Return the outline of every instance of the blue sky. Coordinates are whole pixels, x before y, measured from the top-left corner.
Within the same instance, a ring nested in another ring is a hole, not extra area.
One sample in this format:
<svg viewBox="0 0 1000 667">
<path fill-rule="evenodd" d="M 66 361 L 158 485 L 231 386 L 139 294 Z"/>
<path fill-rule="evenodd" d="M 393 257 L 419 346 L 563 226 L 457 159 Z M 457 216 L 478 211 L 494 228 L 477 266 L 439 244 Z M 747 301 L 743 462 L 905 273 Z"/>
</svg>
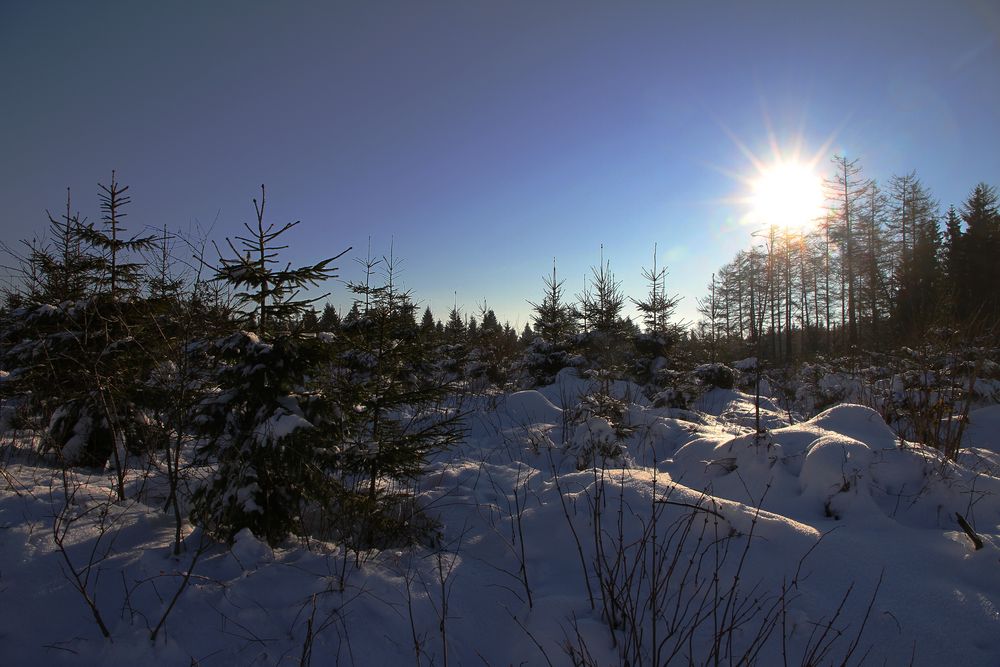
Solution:
<svg viewBox="0 0 1000 667">
<path fill-rule="evenodd" d="M 0 4 L 0 239 L 9 245 L 44 230 L 46 208 L 58 212 L 71 186 L 75 208 L 97 220 L 97 187 L 115 168 L 133 196 L 130 227 L 210 228 L 217 239 L 236 234 L 253 213 L 250 199 L 267 183 L 271 221 L 303 220 L 288 237 L 290 262 L 307 262 L 355 246 L 354 256 L 394 249 L 416 298 L 443 319 L 455 299 L 467 314 L 485 299 L 501 318 L 522 326 L 555 256 L 569 295 L 580 291 L 584 276 L 603 254 L 630 296 L 642 297 L 641 268 L 649 264 L 654 242 L 670 270 L 669 289 L 685 297 L 679 314 L 693 320 L 695 304 L 714 270 L 749 242 L 749 229 L 738 225 L 752 165 L 738 143 L 766 162 L 772 158 L 769 134 L 787 151 L 799 140 L 810 157 L 822 147 L 860 159 L 866 175 L 882 179 L 914 169 L 943 205 L 960 202 L 978 181 L 1000 185 L 1000 7 L 990 2 L 360 2 L 352 3 L 176 2 L 11 2 Z M 333 283 L 331 300 L 345 306 L 350 298 L 341 283 Z M 341 276 L 357 278 L 356 262 L 345 260 Z"/>
</svg>

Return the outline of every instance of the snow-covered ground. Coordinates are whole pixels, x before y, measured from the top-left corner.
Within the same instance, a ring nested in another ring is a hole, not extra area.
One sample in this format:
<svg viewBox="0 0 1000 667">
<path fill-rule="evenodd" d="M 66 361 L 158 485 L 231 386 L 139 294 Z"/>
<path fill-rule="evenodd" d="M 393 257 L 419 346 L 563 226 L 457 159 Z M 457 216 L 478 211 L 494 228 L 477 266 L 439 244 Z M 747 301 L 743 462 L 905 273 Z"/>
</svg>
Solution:
<svg viewBox="0 0 1000 667">
<path fill-rule="evenodd" d="M 1000 416 L 996 406 L 972 412 L 963 455 L 954 463 L 917 443 L 901 442 L 874 411 L 857 405 L 838 405 L 805 422 L 788 425 L 788 415 L 767 401 L 761 417 L 770 430 L 764 438 L 755 437 L 753 397 L 733 391 L 714 389 L 689 410 L 654 407 L 633 385 L 615 384 L 617 420 L 580 402 L 594 388 L 566 372 L 544 389 L 472 399 L 466 441 L 435 459 L 419 484 L 418 499 L 441 529 L 426 545 L 357 554 L 320 541 L 291 540 L 274 550 L 245 532 L 231 548 L 206 541 L 188 526 L 185 554 L 172 557 L 173 521 L 159 474 L 132 474 L 128 502 L 110 502 L 113 472 L 60 474 L 28 450 L 26 437 L 5 435 L 0 483 L 0 663 L 8 665 L 66 664 L 263 665 L 519 665 L 701 663 L 811 664 L 996 665 L 1000 663 Z M 79 585 L 89 595 L 112 637 L 105 640 Z M 961 516 L 984 544 L 978 550 L 956 516 Z M 580 464 L 616 454 L 598 468 Z M 53 538 L 63 535 L 66 559 Z M 153 642 L 149 637 L 170 609 Z"/>
</svg>

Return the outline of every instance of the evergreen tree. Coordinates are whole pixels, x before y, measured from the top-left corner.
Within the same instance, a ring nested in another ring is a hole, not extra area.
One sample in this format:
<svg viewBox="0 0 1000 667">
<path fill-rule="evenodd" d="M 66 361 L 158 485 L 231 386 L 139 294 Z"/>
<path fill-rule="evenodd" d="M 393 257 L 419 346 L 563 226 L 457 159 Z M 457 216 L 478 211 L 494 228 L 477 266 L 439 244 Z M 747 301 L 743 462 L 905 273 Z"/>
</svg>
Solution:
<svg viewBox="0 0 1000 667">
<path fill-rule="evenodd" d="M 326 302 L 318 323 L 319 331 L 332 332 L 339 330 L 341 323 L 337 310 L 330 304 Z"/>
<path fill-rule="evenodd" d="M 511 355 L 516 351 L 519 339 L 516 331 L 509 321 L 505 321 L 502 331 L 502 347 Z"/>
<path fill-rule="evenodd" d="M 449 313 L 448 320 L 439 330 L 438 340 L 440 344 L 437 349 L 441 365 L 454 379 L 464 376 L 466 370 L 465 366 L 468 353 L 468 331 L 456 304 Z"/>
<path fill-rule="evenodd" d="M 890 309 L 889 298 L 889 272 L 888 241 L 886 237 L 884 217 L 886 204 L 885 197 L 876 183 L 871 180 L 859 219 L 859 239 L 862 251 L 859 258 L 860 270 L 859 315 L 868 322 L 867 344 L 880 347 L 886 343 L 881 334 Z"/>
<path fill-rule="evenodd" d="M 577 298 L 583 319 L 588 327 L 583 342 L 592 370 L 597 371 L 604 381 L 604 391 L 608 389 L 611 377 L 623 375 L 632 342 L 628 336 L 630 328 L 621 316 L 626 298 L 621 289 L 621 282 L 616 280 L 609 263 L 604 261 L 602 248 L 602 264 L 592 268 L 589 284 Z"/>
<path fill-rule="evenodd" d="M 530 324 L 526 322 L 519 339 L 519 344 L 523 347 L 525 347 L 531 343 L 535 336 Z"/>
<path fill-rule="evenodd" d="M 227 540 L 246 527 L 273 545 L 301 526 L 301 513 L 309 503 L 323 503 L 330 495 L 329 479 L 335 463 L 335 444 L 311 436 L 316 426 L 313 408 L 314 396 L 306 386 L 312 371 L 328 351 L 325 343 L 317 338 L 303 338 L 299 332 L 281 331 L 281 325 L 300 316 L 314 300 L 297 298 L 300 290 L 337 275 L 332 262 L 343 253 L 308 266 L 276 268 L 280 237 L 298 223 L 289 223 L 278 228 L 264 224 L 265 199 L 262 185 L 261 201 L 254 200 L 257 228 L 244 225 L 250 235 L 238 238 L 242 252 L 230 241 L 235 258 L 221 258 L 215 278 L 241 290 L 236 297 L 244 315 L 254 314 L 257 333 L 241 331 L 203 345 L 198 351 L 215 361 L 217 391 L 200 402 L 198 423 L 208 442 L 198 451 L 200 463 L 216 462 L 216 471 L 210 481 L 196 492 L 192 501 L 192 521 Z"/>
<path fill-rule="evenodd" d="M 931 217 L 918 222 L 912 229 L 912 246 L 908 260 L 901 269 L 898 281 L 898 291 L 895 298 L 896 316 L 896 324 L 902 340 L 922 338 L 929 326 L 933 324 L 940 310 L 940 301 L 939 292 L 941 272 L 939 262 L 941 239 L 937 221 Z"/>
<path fill-rule="evenodd" d="M 338 465 L 340 470 L 333 510 L 337 515 L 334 530 L 342 538 L 357 546 L 379 546 L 391 541 L 415 538 L 414 505 L 400 501 L 410 497 L 405 486 L 421 473 L 429 455 L 456 442 L 463 434 L 460 415 L 443 405 L 451 386 L 434 366 L 432 343 L 425 339 L 415 321 L 415 308 L 410 295 L 397 284 L 397 262 L 391 254 L 367 264 L 383 276 L 377 285 L 371 272 L 364 282 L 348 283 L 354 295 L 359 317 L 345 322 L 336 358 L 323 384 L 324 421 L 319 432 L 338 444 Z"/>
<path fill-rule="evenodd" d="M 242 306 L 245 321 L 254 320 L 255 334 L 265 339 L 287 325 L 290 320 L 301 315 L 307 307 L 328 295 L 312 298 L 300 298 L 300 291 L 308 286 L 314 286 L 334 275 L 336 268 L 329 265 L 348 251 L 309 266 L 276 268 L 278 252 L 286 247 L 275 243 L 280 236 L 298 225 L 300 221 L 287 223 L 278 228 L 273 224 L 264 225 L 266 197 L 262 184 L 260 201 L 253 199 L 256 216 L 256 226 L 244 223 L 248 236 L 236 236 L 240 249 L 228 238 L 227 243 L 233 255 L 229 258 L 221 258 L 216 278 L 240 291 L 234 296 Z"/>
<path fill-rule="evenodd" d="M 299 325 L 302 331 L 308 333 L 315 333 L 320 331 L 319 322 L 319 318 L 315 309 L 310 306 L 306 308 L 302 314 L 300 325 Z"/>
<path fill-rule="evenodd" d="M 670 320 L 678 301 L 678 297 L 668 295 L 666 291 L 666 283 L 667 267 L 657 267 L 657 256 L 656 247 L 654 243 L 653 262 L 651 269 L 643 269 L 642 274 L 649 287 L 649 291 L 645 300 L 640 301 L 632 300 L 641 313 L 646 332 L 655 336 L 664 337 L 673 332 Z"/>
<path fill-rule="evenodd" d="M 165 225 L 155 243 L 158 262 L 153 267 L 154 274 L 149 278 L 148 287 L 150 299 L 157 302 L 164 302 L 175 301 L 181 298 L 185 283 L 184 279 L 173 274 L 173 250 L 174 240 Z"/>
<path fill-rule="evenodd" d="M 447 344 L 454 346 L 458 346 L 465 342 L 466 334 L 466 328 L 460 313 L 456 305 L 450 312 L 448 320 L 444 327 L 444 337 Z"/>
<path fill-rule="evenodd" d="M 92 224 L 79 226 L 79 233 L 83 241 L 96 251 L 90 262 L 98 285 L 106 288 L 112 302 L 121 298 L 123 291 L 133 296 L 138 292 L 143 263 L 128 261 L 127 254 L 151 250 L 156 243 L 153 236 L 125 238 L 123 220 L 127 215 L 123 210 L 132 200 L 127 194 L 129 186 L 121 187 L 113 170 L 110 185 L 99 184 L 103 229 Z"/>
<path fill-rule="evenodd" d="M 347 314 L 343 319 L 341 325 L 344 326 L 356 324 L 361 315 L 359 305 L 356 301 L 349 310 Z"/>
<path fill-rule="evenodd" d="M 140 292 L 143 264 L 129 261 L 129 254 L 153 247 L 152 237 L 126 239 L 122 222 L 129 199 L 113 174 L 110 186 L 99 185 L 103 226 L 83 225 L 78 214 L 71 216 L 69 199 L 62 222 L 49 218 L 55 246 L 28 260 L 39 265 L 40 290 L 33 289 L 33 297 L 22 300 L 26 307 L 12 312 L 2 335 L 5 352 L 4 365 L 13 372 L 2 388 L 7 395 L 22 395 L 26 400 L 25 411 L 46 431 L 45 447 L 56 452 L 62 463 L 100 466 L 113 459 L 119 498 L 124 497 L 126 448 L 137 449 L 143 445 L 137 401 L 141 388 L 155 362 L 155 354 L 164 334 Z"/>
<path fill-rule="evenodd" d="M 470 328 L 469 337 L 472 348 L 469 352 L 466 373 L 468 377 L 484 379 L 494 385 L 504 386 L 509 380 L 515 357 L 518 351 L 516 334 L 511 338 L 508 333 L 509 325 L 505 327 L 500 325 L 495 313 L 484 301 L 479 308 L 481 323 L 475 331 Z M 476 319 L 470 318 L 470 324 Z"/>
<path fill-rule="evenodd" d="M 720 305 L 720 296 L 717 286 L 716 274 L 713 273 L 708 288 L 708 293 L 706 297 L 697 299 L 697 311 L 702 315 L 702 319 L 699 323 L 699 337 L 707 344 L 710 363 L 716 363 L 719 352 L 720 330 L 724 327 L 720 326 L 720 316 L 722 312 Z"/>
<path fill-rule="evenodd" d="M 1000 282 L 1000 264 L 997 259 L 1000 255 L 1000 213 L 998 209 L 998 197 L 996 189 L 984 183 L 979 183 L 972 191 L 961 209 L 961 216 L 967 227 L 960 245 L 965 263 L 958 282 L 960 286 L 959 315 L 966 321 L 978 319 L 988 326 L 996 326 L 1000 317 L 1000 296 L 996 287 Z"/>
<path fill-rule="evenodd" d="M 544 293 L 542 300 L 537 303 L 529 301 L 533 309 L 530 323 L 533 337 L 528 343 L 524 361 L 525 369 L 537 385 L 544 385 L 553 382 L 558 371 L 577 360 L 574 350 L 577 342 L 575 338 L 578 331 L 578 314 L 574 306 L 564 300 L 564 281 L 558 279 L 555 259 L 553 259 L 551 276 L 543 276 Z"/>
<path fill-rule="evenodd" d="M 938 290 L 940 283 L 938 276 L 940 269 L 938 264 L 941 241 L 937 218 L 937 204 L 913 171 L 906 175 L 895 177 L 891 180 L 894 225 L 898 233 L 898 252 L 893 281 L 895 286 L 894 305 L 897 332 L 905 340 L 918 332 L 921 336 L 925 328 L 934 321 L 939 302 Z"/>
<path fill-rule="evenodd" d="M 419 327 L 421 335 L 425 343 L 431 343 L 436 339 L 437 333 L 435 320 L 429 306 L 425 308 Z"/>
<path fill-rule="evenodd" d="M 553 259 L 552 275 L 543 277 L 545 292 L 540 303 L 529 302 L 534 311 L 532 318 L 533 331 L 546 342 L 552 344 L 561 344 L 571 335 L 576 332 L 576 320 L 573 307 L 564 301 L 563 290 L 564 281 L 557 279 L 556 264 Z"/>
<path fill-rule="evenodd" d="M 621 289 L 621 282 L 616 280 L 610 268 L 610 261 L 606 262 L 602 261 L 599 266 L 591 268 L 590 290 L 585 290 L 578 298 L 583 318 L 588 324 L 589 329 L 601 335 L 610 337 L 623 332 L 624 328 L 621 313 L 625 303 L 625 296 Z"/>
<path fill-rule="evenodd" d="M 677 339 L 678 327 L 670 322 L 679 297 L 667 295 L 666 284 L 667 268 L 657 266 L 657 249 L 654 243 L 652 269 L 642 269 L 643 278 L 647 281 L 649 291 L 645 300 L 632 300 L 640 312 L 645 329 L 641 334 L 637 329 L 632 336 L 636 350 L 636 357 L 634 361 L 634 373 L 637 380 L 643 383 L 649 383 L 655 380 L 657 372 L 666 367 L 666 355 Z"/>
<path fill-rule="evenodd" d="M 493 310 L 486 308 L 484 303 L 483 310 L 482 323 L 480 327 L 481 331 L 486 335 L 497 335 L 502 329 Z"/>
<path fill-rule="evenodd" d="M 966 265 L 965 250 L 962 228 L 962 221 L 954 205 L 950 205 L 947 211 L 945 219 L 944 254 L 943 268 L 947 287 L 946 291 L 948 299 L 949 315 L 954 322 L 960 319 L 959 307 L 964 298 L 961 292 L 965 278 Z"/>
<path fill-rule="evenodd" d="M 929 267 L 917 265 L 929 261 L 928 244 L 933 243 L 931 236 L 937 235 L 937 205 L 914 171 L 901 176 L 893 176 L 889 183 L 889 207 L 890 227 L 894 237 L 895 246 L 892 287 L 895 301 L 899 303 L 901 294 L 906 304 L 897 303 L 897 314 L 907 313 L 905 327 L 915 324 L 913 317 L 916 306 L 913 300 L 922 298 L 914 291 L 925 278 Z M 918 258 L 918 242 L 922 244 Z"/>
<path fill-rule="evenodd" d="M 76 301 L 81 299 L 87 294 L 91 282 L 90 278 L 92 261 L 85 252 L 80 231 L 83 226 L 79 212 L 72 214 L 70 191 L 67 187 L 66 212 L 58 221 L 47 211 L 49 226 L 48 234 L 52 245 L 51 249 L 42 249 L 34 245 L 30 246 L 31 263 L 36 264 L 41 277 L 41 289 L 35 292 L 37 303 L 59 304 L 65 301 Z"/>
</svg>

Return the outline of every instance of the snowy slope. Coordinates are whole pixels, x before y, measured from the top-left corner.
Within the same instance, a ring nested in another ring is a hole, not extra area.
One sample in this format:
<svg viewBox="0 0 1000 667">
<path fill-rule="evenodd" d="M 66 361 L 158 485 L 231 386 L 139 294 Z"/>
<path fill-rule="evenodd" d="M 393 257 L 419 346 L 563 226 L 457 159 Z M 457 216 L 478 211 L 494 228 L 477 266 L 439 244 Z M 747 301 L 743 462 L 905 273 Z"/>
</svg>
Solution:
<svg viewBox="0 0 1000 667">
<path fill-rule="evenodd" d="M 973 412 L 967 450 L 957 464 L 916 443 L 901 442 L 874 411 L 844 404 L 794 426 L 774 404 L 764 404 L 765 438 L 753 435 L 753 397 L 715 389 L 690 411 L 653 407 L 632 384 L 616 383 L 609 392 L 623 405 L 616 422 L 585 408 L 580 399 L 595 388 L 565 372 L 549 388 L 473 399 L 466 442 L 435 459 L 420 483 L 419 500 L 440 523 L 440 535 L 423 546 L 355 554 L 325 542 L 290 540 L 275 551 L 246 532 L 229 548 L 204 542 L 197 529 L 186 536 L 187 553 L 171 556 L 172 519 L 162 511 L 165 491 L 156 473 L 134 476 L 128 503 L 109 503 L 110 473 L 60 475 L 28 451 L 27 440 L 7 434 L 0 485 L 0 649 L 4 664 L 394 665 L 541 664 L 705 663 L 716 655 L 724 665 L 746 659 L 757 664 L 1000 664 L 1000 484 L 994 411 Z M 112 635 L 105 641 L 68 567 L 72 564 Z M 183 581 L 201 542 L 205 547 L 155 642 L 149 638 Z M 618 453 L 601 467 L 578 468 L 582 455 L 595 451 Z M 977 551 L 955 515 L 963 516 L 985 544 Z M 53 540 L 53 526 L 65 529 L 66 561 Z"/>
</svg>

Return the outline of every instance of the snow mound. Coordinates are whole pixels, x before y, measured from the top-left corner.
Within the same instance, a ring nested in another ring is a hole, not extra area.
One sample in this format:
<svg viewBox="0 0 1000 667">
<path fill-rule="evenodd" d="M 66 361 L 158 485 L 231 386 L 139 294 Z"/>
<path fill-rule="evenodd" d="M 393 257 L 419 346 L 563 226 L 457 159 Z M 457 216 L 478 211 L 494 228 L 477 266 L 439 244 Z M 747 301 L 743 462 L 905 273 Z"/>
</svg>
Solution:
<svg viewBox="0 0 1000 667">
<path fill-rule="evenodd" d="M 503 403 L 503 408 L 506 413 L 515 423 L 524 424 L 549 423 L 559 423 L 563 411 L 557 407 L 542 394 L 534 390 L 527 390 L 510 394 Z"/>
<path fill-rule="evenodd" d="M 831 527 L 851 524 L 859 527 L 895 525 L 913 528 L 955 530 L 957 514 L 982 523 L 984 516 L 1000 522 L 1000 456 L 986 449 L 966 449 L 955 463 L 933 448 L 899 439 L 876 412 L 861 405 L 841 405 L 828 410 L 808 421 L 757 435 L 752 432 L 736 436 L 705 428 L 682 444 L 663 467 L 673 478 L 716 497 L 749 504 L 812 525 L 817 521 L 830 522 Z"/>
<path fill-rule="evenodd" d="M 713 388 L 693 402 L 692 409 L 711 415 L 746 429 L 755 428 L 756 422 L 756 412 L 755 397 L 732 389 Z M 762 396 L 760 400 L 760 416 L 762 428 L 772 429 L 788 425 L 787 414 L 772 399 Z"/>
<path fill-rule="evenodd" d="M 258 539 L 249 528 L 244 528 L 235 535 L 231 551 L 233 556 L 245 571 L 253 570 L 263 564 L 274 562 L 274 553 L 268 544 Z"/>
<path fill-rule="evenodd" d="M 808 424 L 821 429 L 838 433 L 864 442 L 876 449 L 890 449 L 895 447 L 899 440 L 897 436 L 876 411 L 868 407 L 854 404 L 841 404 L 828 409 L 807 422 Z"/>
<path fill-rule="evenodd" d="M 872 451 L 867 444 L 841 434 L 830 434 L 817 439 L 811 444 L 805 457 L 799 477 L 803 498 L 824 508 L 824 515 L 839 519 L 850 513 L 861 511 L 869 513 L 874 509 L 870 492 Z"/>
</svg>

